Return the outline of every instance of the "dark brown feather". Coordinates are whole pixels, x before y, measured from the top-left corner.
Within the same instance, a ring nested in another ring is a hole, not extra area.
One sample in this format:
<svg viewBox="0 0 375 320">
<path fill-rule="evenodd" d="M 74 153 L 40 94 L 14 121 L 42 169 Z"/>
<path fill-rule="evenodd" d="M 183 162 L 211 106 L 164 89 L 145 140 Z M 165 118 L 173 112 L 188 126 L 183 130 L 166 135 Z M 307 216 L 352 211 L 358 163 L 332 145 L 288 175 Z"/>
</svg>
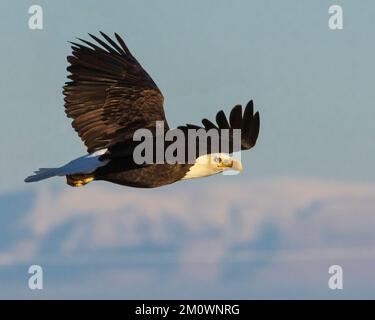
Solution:
<svg viewBox="0 0 375 320">
<path fill-rule="evenodd" d="M 67 69 L 71 74 L 67 77 L 71 80 L 64 85 L 65 105 L 65 111 L 68 117 L 73 119 L 72 125 L 86 145 L 89 153 L 105 148 L 109 148 L 117 143 L 132 139 L 134 132 L 140 128 L 155 129 L 155 121 L 164 121 L 166 130 L 168 126 L 163 109 L 163 96 L 155 83 L 130 52 L 121 38 L 115 33 L 118 44 L 108 36 L 101 32 L 104 41 L 93 35 L 89 35 L 97 44 L 85 40 L 81 40 L 85 45 L 72 42 L 72 55 L 67 58 L 69 65 Z"/>
<path fill-rule="evenodd" d="M 218 112 L 216 116 L 216 121 L 219 127 L 219 128 L 224 129 L 229 129 L 230 127 L 227 119 L 225 114 L 222 110 Z"/>
<path fill-rule="evenodd" d="M 242 107 L 241 105 L 237 105 L 231 110 L 230 117 L 230 127 L 233 129 L 241 129 L 242 119 Z"/>
<path fill-rule="evenodd" d="M 246 106 L 243 115 L 242 112 L 242 105 L 237 105 L 231 109 L 229 120 L 229 124 L 225 114 L 223 111 L 219 111 L 216 116 L 217 128 L 210 120 L 206 119 L 201 120 L 205 130 L 215 129 L 219 131 L 223 129 L 229 129 L 230 137 L 229 135 L 230 142 L 229 152 L 237 151 L 233 145 L 233 129 L 241 129 L 241 150 L 247 150 L 253 147 L 256 143 L 259 134 L 260 126 L 260 120 L 258 111 L 254 115 L 253 101 L 250 101 Z M 219 149 L 214 152 L 220 151 Z M 191 124 L 186 126 L 192 126 Z"/>
<path fill-rule="evenodd" d="M 214 124 L 209 120 L 205 118 L 203 120 L 202 118 L 202 123 L 203 125 L 207 130 L 212 129 L 218 129 L 216 125 Z"/>
</svg>

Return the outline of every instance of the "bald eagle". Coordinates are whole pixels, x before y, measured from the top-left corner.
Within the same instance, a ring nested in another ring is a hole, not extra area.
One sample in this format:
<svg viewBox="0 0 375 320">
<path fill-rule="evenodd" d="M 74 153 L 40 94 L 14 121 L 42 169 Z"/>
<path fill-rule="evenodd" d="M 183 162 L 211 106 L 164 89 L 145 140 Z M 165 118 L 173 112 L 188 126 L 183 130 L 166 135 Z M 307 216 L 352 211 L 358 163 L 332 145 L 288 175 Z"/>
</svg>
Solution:
<svg viewBox="0 0 375 320">
<path fill-rule="evenodd" d="M 260 121 L 258 112 L 254 113 L 252 100 L 247 104 L 244 112 L 241 105 L 237 105 L 230 111 L 229 122 L 223 110 L 216 114 L 216 124 L 206 119 L 202 120 L 203 127 L 187 124 L 177 128 L 185 132 L 190 129 L 221 132 L 224 128 L 230 132 L 241 129 L 240 145 L 236 148 L 233 143 L 226 154 L 221 149 L 213 150 L 213 148 L 198 152 L 193 162 L 172 163 L 136 163 L 133 158 L 133 151 L 140 142 L 134 141 L 133 136 L 138 129 L 145 128 L 155 133 L 156 121 L 163 121 L 165 131 L 170 130 L 163 109 L 163 95 L 153 80 L 131 53 L 122 38 L 115 33 L 116 40 L 101 32 L 102 38 L 89 34 L 93 41 L 78 39 L 81 43 L 71 42 L 72 54 L 66 58 L 69 64 L 67 68 L 69 81 L 65 83 L 63 93 L 65 97 L 65 112 L 68 117 L 73 119 L 72 126 L 86 145 L 88 154 L 72 161 L 61 167 L 53 168 L 41 168 L 25 179 L 25 182 L 34 182 L 56 176 L 65 176 L 68 185 L 76 187 L 84 185 L 94 180 L 103 180 L 122 185 L 144 188 L 151 188 L 166 185 L 181 180 L 213 175 L 228 169 L 242 171 L 242 163 L 230 156 L 231 152 L 250 149 L 255 145 L 259 133 Z M 231 143 L 232 135 L 228 138 Z"/>
</svg>

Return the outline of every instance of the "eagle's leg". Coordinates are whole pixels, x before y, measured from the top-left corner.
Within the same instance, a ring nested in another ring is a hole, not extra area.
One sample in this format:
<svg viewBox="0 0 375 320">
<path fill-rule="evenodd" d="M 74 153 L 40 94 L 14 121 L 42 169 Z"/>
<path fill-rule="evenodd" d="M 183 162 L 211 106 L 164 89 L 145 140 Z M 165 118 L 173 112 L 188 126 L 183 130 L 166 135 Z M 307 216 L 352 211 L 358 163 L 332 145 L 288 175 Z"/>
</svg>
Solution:
<svg viewBox="0 0 375 320">
<path fill-rule="evenodd" d="M 69 185 L 75 187 L 79 187 L 85 185 L 90 182 L 94 180 L 94 176 L 92 175 L 66 175 L 67 183 Z"/>
</svg>

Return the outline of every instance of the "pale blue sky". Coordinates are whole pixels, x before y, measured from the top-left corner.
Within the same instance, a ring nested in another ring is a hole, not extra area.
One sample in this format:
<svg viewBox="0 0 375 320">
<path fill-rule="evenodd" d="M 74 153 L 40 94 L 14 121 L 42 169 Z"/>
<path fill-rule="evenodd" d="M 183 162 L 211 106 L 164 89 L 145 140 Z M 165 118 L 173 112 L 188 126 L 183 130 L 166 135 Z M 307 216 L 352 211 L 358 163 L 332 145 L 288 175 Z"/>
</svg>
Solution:
<svg viewBox="0 0 375 320">
<path fill-rule="evenodd" d="M 44 9 L 44 31 L 28 30 L 28 7 L 36 1 L 6 1 L 0 21 L 2 36 L 0 94 L 2 98 L 0 136 L 3 153 L 0 164 L 2 175 L 0 189 L 5 190 L 23 187 L 23 177 L 39 166 L 52 166 L 61 164 L 86 151 L 72 129 L 63 111 L 62 86 L 66 79 L 66 56 L 70 50 L 67 41 L 100 30 L 110 33 L 115 31 L 124 36 L 129 47 L 153 77 L 165 95 L 167 117 L 172 125 L 188 122 L 199 122 L 202 117 L 213 117 L 219 108 L 229 110 L 235 103 L 244 103 L 252 97 L 261 114 L 262 126 L 259 142 L 254 152 L 243 154 L 248 172 L 240 178 L 283 176 L 314 176 L 345 180 L 373 181 L 375 177 L 373 166 L 375 151 L 373 139 L 375 112 L 373 97 L 375 70 L 375 45 L 373 40 L 375 5 L 374 1 L 334 1 L 344 7 L 344 31 L 331 31 L 328 27 L 328 8 L 332 1 L 260 1 L 234 1 L 229 5 L 227 1 L 53 1 L 37 1 Z"/>
</svg>

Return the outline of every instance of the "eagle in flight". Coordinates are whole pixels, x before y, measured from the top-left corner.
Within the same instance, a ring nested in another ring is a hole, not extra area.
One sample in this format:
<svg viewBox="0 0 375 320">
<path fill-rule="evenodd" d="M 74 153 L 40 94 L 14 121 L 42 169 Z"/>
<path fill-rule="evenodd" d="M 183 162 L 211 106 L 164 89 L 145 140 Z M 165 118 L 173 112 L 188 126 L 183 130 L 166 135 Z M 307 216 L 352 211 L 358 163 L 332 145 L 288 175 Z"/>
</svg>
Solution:
<svg viewBox="0 0 375 320">
<path fill-rule="evenodd" d="M 163 95 L 153 80 L 131 53 L 122 38 L 115 33 L 116 41 L 100 31 L 103 39 L 90 34 L 92 42 L 80 39 L 81 43 L 72 42 L 72 55 L 67 57 L 69 64 L 67 68 L 69 81 L 65 84 L 63 92 L 65 97 L 65 112 L 68 117 L 73 119 L 72 125 L 86 146 L 88 154 L 71 161 L 62 167 L 52 168 L 41 168 L 25 179 L 25 182 L 34 182 L 56 176 L 65 176 L 68 185 L 76 187 L 84 185 L 94 180 L 103 180 L 122 185 L 144 188 L 151 188 L 166 185 L 181 180 L 213 175 L 228 170 L 242 171 L 242 163 L 230 156 L 231 152 L 251 149 L 256 144 L 260 126 L 259 112 L 254 113 L 252 100 L 248 103 L 243 111 L 241 105 L 237 105 L 230 111 L 229 122 L 223 110 L 216 114 L 216 124 L 206 119 L 202 120 L 203 127 L 188 124 L 177 127 L 184 132 L 191 129 L 220 132 L 224 129 L 231 132 L 239 128 L 241 133 L 240 143 L 235 147 L 233 142 L 227 153 L 212 148 L 202 152 L 200 148 L 193 162 L 171 163 L 164 162 L 138 164 L 133 158 L 133 152 L 139 142 L 133 140 L 134 133 L 139 129 L 147 129 L 155 133 L 157 120 L 163 122 L 165 131 L 170 130 L 163 109 Z M 234 136 L 230 134 L 229 141 Z"/>
</svg>

